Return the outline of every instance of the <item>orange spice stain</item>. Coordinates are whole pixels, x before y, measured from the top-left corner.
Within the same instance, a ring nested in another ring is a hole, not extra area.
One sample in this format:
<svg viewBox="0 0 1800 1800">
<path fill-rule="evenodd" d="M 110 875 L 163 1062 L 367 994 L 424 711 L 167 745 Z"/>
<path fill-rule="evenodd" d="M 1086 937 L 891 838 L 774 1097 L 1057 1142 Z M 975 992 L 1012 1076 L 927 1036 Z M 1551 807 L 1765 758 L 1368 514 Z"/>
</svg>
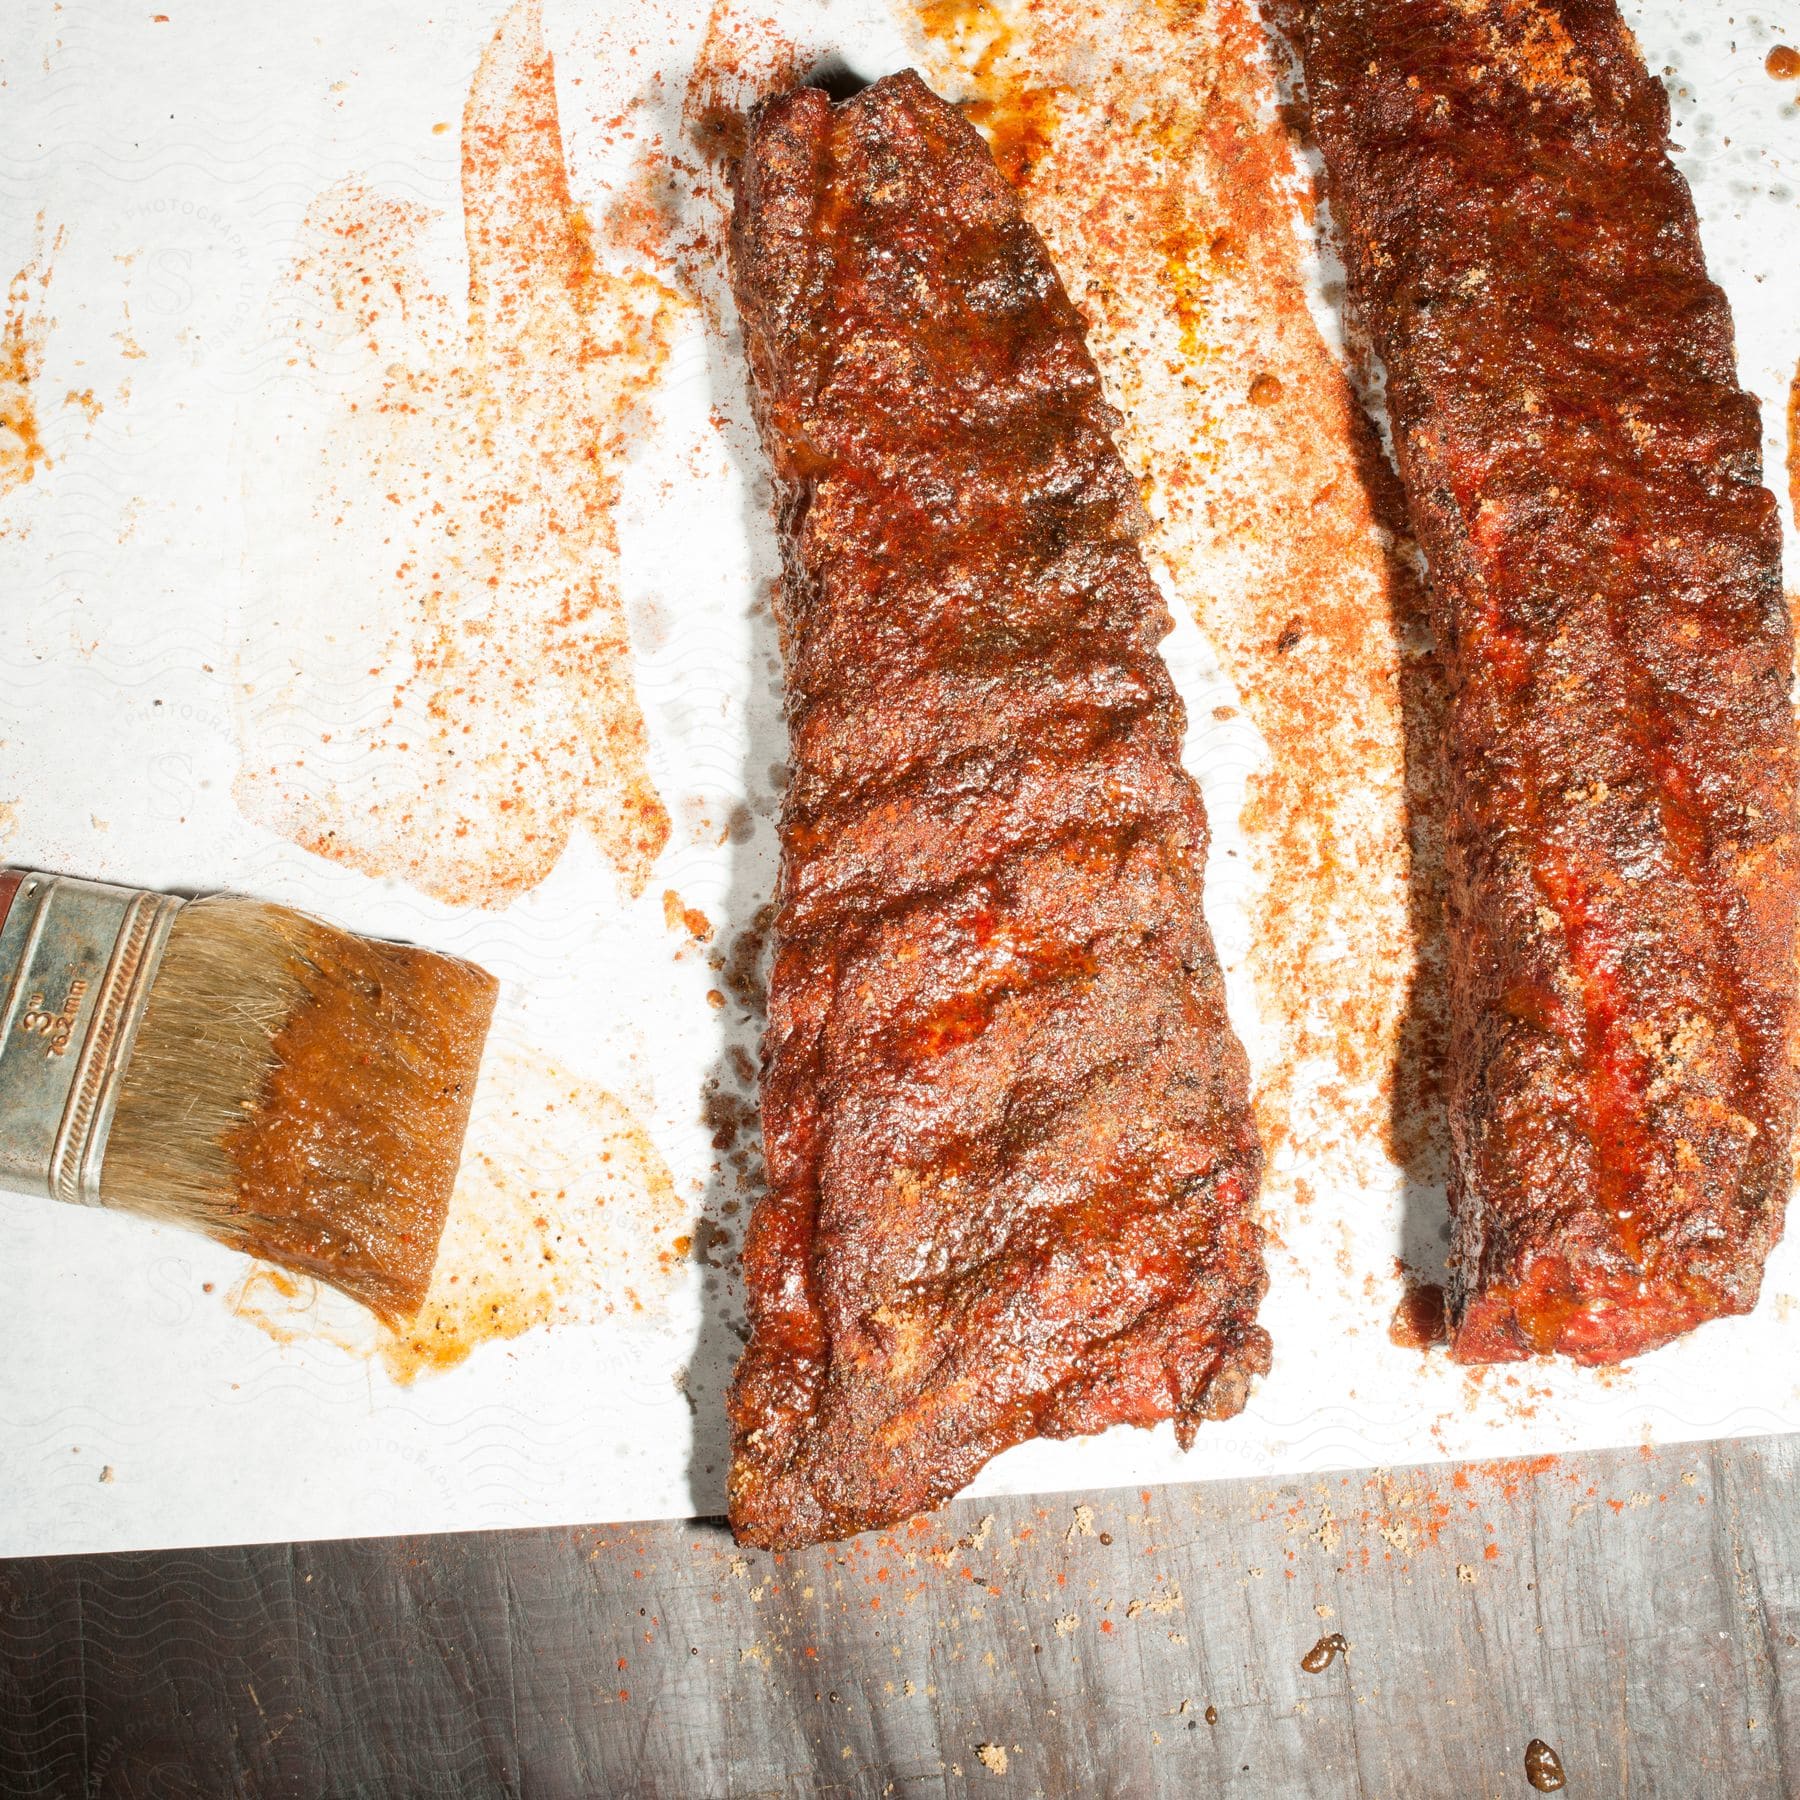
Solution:
<svg viewBox="0 0 1800 1800">
<path fill-rule="evenodd" d="M 1796 519 L 1800 519 L 1800 366 L 1797 366 L 1790 388 L 1787 412 L 1787 472 L 1790 498 Z"/>
<path fill-rule="evenodd" d="M 248 1301 L 253 1301 L 259 1292 L 264 1290 L 277 1298 L 290 1301 L 299 1297 L 299 1284 L 295 1278 L 276 1268 L 259 1266 L 246 1275 L 234 1291 L 234 1308 Z"/>
<path fill-rule="evenodd" d="M 610 1317 L 654 1319 L 685 1266 L 673 1242 L 688 1215 L 655 1144 L 625 1104 L 609 1091 L 559 1069 L 513 1059 L 502 1074 L 503 1097 L 471 1135 L 438 1262 L 421 1311 L 406 1329 L 386 1336 L 380 1351 L 389 1372 L 404 1384 L 423 1372 L 455 1367 L 483 1343 L 512 1338 L 541 1325 L 591 1324 Z"/>
<path fill-rule="evenodd" d="M 402 1384 L 460 1365 L 485 1344 L 517 1338 L 540 1327 L 593 1325 L 608 1320 L 654 1324 L 687 1267 L 692 1219 L 650 1134 L 617 1095 L 513 1044 L 490 1048 L 437 1260 L 420 1309 L 410 1321 L 389 1327 L 365 1316 L 353 1327 L 335 1328 L 314 1282 L 258 1265 L 233 1293 L 231 1308 L 280 1343 L 323 1343 L 379 1361 Z"/>
<path fill-rule="evenodd" d="M 625 472 L 688 302 L 614 239 L 611 211 L 592 221 L 571 194 L 550 55 L 543 41 L 537 0 L 516 0 L 480 59 L 462 116 L 462 232 L 468 265 L 466 293 L 454 298 L 434 269 L 435 214 L 349 179 L 320 195 L 308 211 L 280 302 L 292 340 L 291 378 L 270 393 L 246 437 L 253 577 L 241 664 L 239 805 L 248 817 L 314 852 L 452 903 L 502 907 L 547 877 L 577 832 L 587 834 L 636 896 L 669 837 L 670 819 L 652 781 L 621 596 L 615 513 Z M 309 541 L 315 559 L 297 562 L 292 546 Z"/>
<path fill-rule="evenodd" d="M 960 67 L 967 83 L 964 112 L 985 136 L 998 166 L 1014 186 L 1022 185 L 1049 150 L 1059 117 L 1059 96 L 1056 87 L 1035 84 L 1023 73 L 1028 65 L 1018 57 L 1015 34 L 1002 7 L 991 0 L 923 0 L 917 9 L 920 26 Z"/>
<path fill-rule="evenodd" d="M 271 1265 L 254 1262 L 245 1275 L 234 1285 L 224 1299 L 229 1313 L 257 1327 L 272 1341 L 281 1345 L 322 1342 L 354 1355 L 363 1348 L 353 1336 L 322 1327 L 313 1316 L 319 1297 L 319 1284 L 311 1277 L 294 1275 Z"/>
<path fill-rule="evenodd" d="M 989 104 L 1044 88 L 1056 95 L 1057 128 L 1021 178 L 1021 197 L 1089 324 L 1091 348 L 1124 419 L 1120 449 L 1144 478 L 1155 527 L 1146 546 L 1217 651 L 1268 748 L 1268 765 L 1251 776 L 1242 820 L 1254 861 L 1250 962 L 1262 1028 L 1251 1047 L 1273 1220 L 1296 1202 L 1296 1174 L 1278 1152 L 1290 1140 L 1306 1151 L 1312 1178 L 1342 1192 L 1377 1177 L 1383 1151 L 1429 1173 L 1442 1152 L 1430 1073 L 1441 1020 L 1433 920 L 1440 880 L 1430 832 L 1437 705 L 1422 594 L 1407 555 L 1400 496 L 1350 382 L 1310 311 L 1304 230 L 1314 203 L 1281 117 L 1262 27 L 1249 0 L 1133 0 L 1100 10 L 1073 0 L 981 0 L 970 6 L 915 0 L 924 74 L 944 93 Z"/>
<path fill-rule="evenodd" d="M 666 926 L 672 930 L 683 930 L 697 943 L 707 943 L 714 936 L 714 927 L 704 911 L 686 905 L 677 890 L 665 890 L 663 897 L 663 911 Z"/>
<path fill-rule="evenodd" d="M 36 226 L 36 245 L 32 256 L 14 273 L 8 285 L 4 323 L 0 330 L 0 495 L 33 481 L 40 466 L 49 467 L 50 460 L 42 438 L 34 388 L 41 373 L 49 324 L 42 304 L 52 276 L 54 255 L 62 248 L 65 233 L 59 229 L 46 253 L 43 244 L 44 218 L 40 213 Z"/>
</svg>

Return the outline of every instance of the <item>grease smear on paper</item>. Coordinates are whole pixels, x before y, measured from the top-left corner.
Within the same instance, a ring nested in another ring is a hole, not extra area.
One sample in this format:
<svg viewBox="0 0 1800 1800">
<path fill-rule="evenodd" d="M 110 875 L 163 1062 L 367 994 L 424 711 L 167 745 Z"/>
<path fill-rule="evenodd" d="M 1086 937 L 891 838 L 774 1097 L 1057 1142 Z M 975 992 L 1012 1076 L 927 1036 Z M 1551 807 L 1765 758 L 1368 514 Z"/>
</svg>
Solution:
<svg viewBox="0 0 1800 1800">
<path fill-rule="evenodd" d="M 242 629 L 239 803 L 246 815 L 312 851 L 374 876 L 398 878 L 447 903 L 501 908 L 546 877 L 577 830 L 591 837 L 635 896 L 669 837 L 669 818 L 651 778 L 621 598 L 615 512 L 622 475 L 688 302 L 642 264 L 627 264 L 571 197 L 550 57 L 535 0 L 517 0 L 479 61 L 463 111 L 461 168 L 468 279 L 463 299 L 446 293 L 428 255 L 434 214 L 348 179 L 320 195 L 306 215 L 286 297 L 295 378 L 276 387 L 245 435 L 252 594 Z"/>
</svg>

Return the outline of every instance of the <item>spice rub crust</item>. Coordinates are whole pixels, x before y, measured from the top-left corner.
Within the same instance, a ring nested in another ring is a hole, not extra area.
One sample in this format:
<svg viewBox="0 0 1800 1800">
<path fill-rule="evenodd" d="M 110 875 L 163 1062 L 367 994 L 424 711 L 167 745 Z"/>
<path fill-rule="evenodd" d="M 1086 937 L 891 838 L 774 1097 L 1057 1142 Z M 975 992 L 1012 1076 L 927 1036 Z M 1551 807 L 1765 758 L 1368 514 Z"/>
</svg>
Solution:
<svg viewBox="0 0 1800 1800">
<path fill-rule="evenodd" d="M 752 1331 L 732 1388 L 731 1524 L 742 1542 L 785 1547 L 891 1523 L 941 1502 L 1010 1444 L 1174 1417 L 1184 1445 L 1200 1419 L 1237 1413 L 1270 1351 L 1255 1316 L 1266 1282 L 1254 1207 L 1261 1160 L 1200 893 L 1207 831 L 1200 793 L 1179 763 L 1185 715 L 1156 647 L 1170 623 L 1136 545 L 1145 522 L 1074 307 L 978 133 L 909 71 L 841 103 L 806 88 L 770 101 L 753 118 L 733 219 L 733 275 L 785 547 L 779 613 L 791 743 L 762 1093 L 769 1190 L 756 1206 L 744 1251 Z"/>
<path fill-rule="evenodd" d="M 1270 8 L 1300 51 L 1355 314 L 1384 363 L 1393 436 L 1450 681 L 1448 848 L 1453 1355 L 1480 1363 L 1552 1351 L 1603 1364 L 1652 1348 L 1712 1317 L 1750 1310 L 1784 1215 L 1794 1109 L 1795 779 L 1791 627 L 1781 585 L 1776 503 L 1762 484 L 1758 407 L 1737 384 L 1729 307 L 1707 276 L 1691 194 L 1668 158 L 1669 107 L 1611 0 L 1272 0 Z"/>
</svg>

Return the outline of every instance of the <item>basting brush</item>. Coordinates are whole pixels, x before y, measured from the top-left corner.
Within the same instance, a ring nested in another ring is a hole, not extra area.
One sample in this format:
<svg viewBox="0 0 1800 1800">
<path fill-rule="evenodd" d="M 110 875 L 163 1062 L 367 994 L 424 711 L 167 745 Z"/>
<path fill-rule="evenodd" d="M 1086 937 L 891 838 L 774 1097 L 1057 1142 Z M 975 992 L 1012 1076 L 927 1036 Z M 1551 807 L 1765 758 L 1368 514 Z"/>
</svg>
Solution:
<svg viewBox="0 0 1800 1800">
<path fill-rule="evenodd" d="M 284 906 L 226 895 L 189 901 L 75 878 L 0 870 L 0 1187 L 196 1227 L 232 1247 L 336 1286 L 391 1323 L 416 1313 L 432 1274 L 498 984 L 474 964 L 416 948 L 360 938 Z"/>
</svg>

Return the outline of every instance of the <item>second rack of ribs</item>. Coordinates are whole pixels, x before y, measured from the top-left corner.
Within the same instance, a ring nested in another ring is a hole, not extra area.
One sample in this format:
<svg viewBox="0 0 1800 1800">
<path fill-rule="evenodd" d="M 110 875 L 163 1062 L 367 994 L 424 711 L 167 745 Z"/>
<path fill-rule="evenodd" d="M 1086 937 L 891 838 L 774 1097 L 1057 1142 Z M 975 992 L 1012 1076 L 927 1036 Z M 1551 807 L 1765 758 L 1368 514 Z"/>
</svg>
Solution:
<svg viewBox="0 0 1800 1800">
<path fill-rule="evenodd" d="M 1355 306 L 1386 366 L 1388 405 L 1415 533 L 1430 565 L 1435 626 L 1450 678 L 1448 845 L 1454 1353 L 1477 1362 L 1555 1350 L 1600 1363 L 1653 1347 L 1708 1317 L 1749 1310 L 1783 1216 L 1794 1108 L 1795 778 L 1790 626 L 1781 586 L 1776 504 L 1761 483 L 1758 408 L 1737 384 L 1726 298 L 1707 278 L 1692 198 L 1668 158 L 1668 105 L 1611 0 L 1268 0 L 1299 46 Z"/>
</svg>

